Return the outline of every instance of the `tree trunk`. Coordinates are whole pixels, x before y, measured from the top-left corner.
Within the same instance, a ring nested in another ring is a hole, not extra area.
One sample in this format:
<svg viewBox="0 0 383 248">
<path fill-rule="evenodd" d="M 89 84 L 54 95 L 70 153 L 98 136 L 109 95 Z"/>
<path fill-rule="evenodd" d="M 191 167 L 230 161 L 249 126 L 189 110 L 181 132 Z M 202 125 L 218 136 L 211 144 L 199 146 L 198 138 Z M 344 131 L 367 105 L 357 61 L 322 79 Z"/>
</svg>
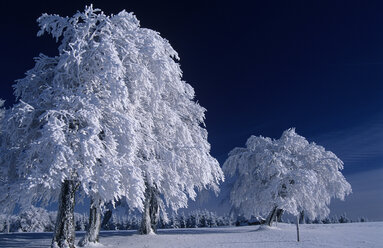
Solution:
<svg viewBox="0 0 383 248">
<path fill-rule="evenodd" d="M 64 248 L 75 248 L 74 241 L 75 243 L 75 227 L 74 218 L 75 196 L 75 192 L 77 187 L 77 183 L 72 180 L 66 180 L 62 183 L 60 196 L 59 201 L 59 209 L 57 214 L 57 218 L 55 228 L 55 230 L 52 242 L 52 247 L 57 248 L 55 247 Z"/>
<path fill-rule="evenodd" d="M 108 209 L 104 215 L 101 225 L 102 229 L 103 227 L 104 229 L 105 230 L 109 221 L 112 216 L 112 210 L 110 209 Z"/>
<path fill-rule="evenodd" d="M 107 225 L 109 221 L 112 216 L 113 210 L 112 210 L 113 208 L 121 205 L 121 200 L 118 200 L 114 205 L 114 206 L 110 203 L 106 204 L 106 208 L 109 209 L 105 212 L 101 225 L 102 228 L 106 229 Z"/>
<path fill-rule="evenodd" d="M 144 209 L 144 210 L 141 223 L 140 232 L 141 234 L 145 234 L 156 233 L 157 229 L 157 225 L 159 218 L 158 192 L 156 188 L 147 184 L 146 185 Z"/>
<path fill-rule="evenodd" d="M 278 221 L 277 214 L 276 212 L 275 217 L 275 226 L 277 226 Z"/>
<path fill-rule="evenodd" d="M 6 233 L 9 234 L 10 232 L 10 225 L 9 216 L 7 216 L 6 225 L 7 225 L 6 229 Z"/>
<path fill-rule="evenodd" d="M 269 225 L 267 226 L 272 226 L 272 224 L 275 219 L 276 213 L 277 215 L 277 210 L 278 210 L 276 206 L 271 210 L 271 211 L 269 215 L 266 220 L 265 224 Z"/>
<path fill-rule="evenodd" d="M 278 222 L 282 222 L 282 216 L 284 212 L 284 210 L 282 209 L 277 209 L 276 218 Z"/>
<path fill-rule="evenodd" d="M 152 194 L 150 204 L 150 208 L 151 226 L 152 229 L 156 234 L 157 230 L 157 226 L 159 219 L 159 214 L 158 193 L 156 189 L 157 188 L 152 187 Z"/>
<path fill-rule="evenodd" d="M 83 239 L 82 238 L 78 244 L 78 245 L 82 247 L 89 243 L 98 243 L 99 241 L 99 236 L 101 224 L 101 200 L 98 198 L 92 198 L 91 201 L 88 229 L 86 234 Z"/>
<path fill-rule="evenodd" d="M 301 241 L 300 240 L 299 229 L 299 215 L 297 215 L 296 225 L 297 231 L 297 242 Z"/>
<path fill-rule="evenodd" d="M 305 220 L 304 211 L 302 210 L 299 215 L 299 219 L 301 224 L 305 224 Z"/>
</svg>

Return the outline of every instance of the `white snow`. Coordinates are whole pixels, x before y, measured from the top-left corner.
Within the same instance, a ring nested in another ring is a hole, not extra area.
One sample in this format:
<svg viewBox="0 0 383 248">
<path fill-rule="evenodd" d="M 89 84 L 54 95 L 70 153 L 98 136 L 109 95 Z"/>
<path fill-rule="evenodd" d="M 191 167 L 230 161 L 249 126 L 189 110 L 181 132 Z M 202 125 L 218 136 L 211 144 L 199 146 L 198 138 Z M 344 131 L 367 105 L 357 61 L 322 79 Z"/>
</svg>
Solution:
<svg viewBox="0 0 383 248">
<path fill-rule="evenodd" d="M 210 148 L 204 123 L 206 110 L 195 101 L 194 87 L 182 80 L 182 71 L 178 63 L 179 57 L 168 41 L 153 30 L 142 28 L 133 13 L 122 12 L 109 16 L 91 6 L 71 17 L 44 14 L 37 20 L 41 29 L 37 35 L 50 34 L 60 42 L 58 55 L 54 57 L 39 55 L 33 68 L 26 72 L 25 78 L 18 80 L 14 86 L 15 94 L 19 100 L 13 107 L 5 111 L 1 107 L 3 102 L 0 98 L 0 166 L 0 200 L 5 203 L 0 207 L 0 212 L 11 213 L 16 206 L 27 207 L 34 204 L 47 204 L 56 201 L 64 180 L 74 180 L 80 184 L 78 191 L 81 200 L 85 197 L 98 198 L 104 203 L 113 202 L 123 199 L 131 209 L 143 210 L 145 183 L 156 188 L 161 195 L 158 201 L 163 214 L 168 206 L 174 210 L 187 207 L 188 199 L 195 199 L 198 189 L 212 189 L 218 193 L 218 184 L 225 178 L 217 160 L 210 155 Z"/>
<path fill-rule="evenodd" d="M 101 244 L 93 245 L 88 247 L 140 248 L 149 248 L 153 247 L 158 248 L 172 247 L 176 248 L 199 247 L 217 248 L 240 247 L 284 248 L 293 247 L 316 247 L 337 248 L 368 247 L 372 248 L 377 247 L 382 247 L 383 243 L 383 222 L 367 222 L 365 223 L 331 224 L 312 224 L 300 225 L 300 234 L 301 242 L 296 242 L 296 228 L 294 224 L 284 224 L 278 223 L 278 227 L 267 228 L 255 226 L 213 228 L 173 229 L 159 230 L 158 235 L 140 235 L 135 231 L 109 231 L 101 232 L 100 239 Z M 0 247 L 15 247 L 36 248 L 49 247 L 51 241 L 52 233 L 15 233 L 11 234 L 0 234 Z M 84 235 L 84 232 L 77 232 L 77 240 Z"/>
<path fill-rule="evenodd" d="M 296 216 L 302 211 L 310 219 L 327 217 L 330 212 L 328 206 L 333 198 L 344 200 L 345 196 L 352 192 L 351 187 L 340 171 L 343 167 L 343 163 L 335 154 L 312 142 L 308 142 L 306 138 L 296 133 L 294 127 L 284 131 L 279 139 L 266 138 L 262 136 L 251 136 L 246 143 L 246 147 L 236 147 L 230 153 L 222 168 L 227 175 L 237 177 L 231 190 L 230 199 L 232 206 L 239 214 L 243 214 L 248 218 L 255 216 L 267 216 L 274 209 L 282 209 L 286 212 Z"/>
</svg>

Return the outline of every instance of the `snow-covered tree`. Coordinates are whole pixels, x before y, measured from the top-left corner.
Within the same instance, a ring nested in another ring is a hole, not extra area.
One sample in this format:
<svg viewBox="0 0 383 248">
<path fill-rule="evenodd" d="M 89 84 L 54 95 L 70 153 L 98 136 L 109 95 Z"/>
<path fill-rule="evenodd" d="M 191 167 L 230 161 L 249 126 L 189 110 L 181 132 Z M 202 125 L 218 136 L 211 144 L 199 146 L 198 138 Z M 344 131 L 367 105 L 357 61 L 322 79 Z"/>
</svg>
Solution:
<svg viewBox="0 0 383 248">
<path fill-rule="evenodd" d="M 173 212 L 170 219 L 170 228 L 180 228 L 180 222 L 177 215 Z"/>
<path fill-rule="evenodd" d="M 191 212 L 188 217 L 187 222 L 187 227 L 190 228 L 196 228 L 200 226 L 201 225 L 200 220 L 200 212 L 198 210 L 194 210 L 196 211 Z"/>
<path fill-rule="evenodd" d="M 339 219 L 339 223 L 348 223 L 352 221 L 347 217 L 346 213 L 345 213 L 341 215 Z"/>
<path fill-rule="evenodd" d="M 81 214 L 78 214 L 76 220 L 76 230 L 79 231 L 83 231 L 87 230 L 87 226 L 89 217 L 85 214 L 79 215 Z M 76 218 L 76 215 L 75 216 Z"/>
<path fill-rule="evenodd" d="M 197 190 L 208 188 L 218 191 L 218 182 L 223 179 L 223 174 L 216 159 L 210 156 L 210 145 L 207 140 L 207 131 L 203 126 L 205 109 L 194 101 L 194 91 L 192 87 L 182 80 L 182 72 L 179 65 L 175 60 L 179 57 L 167 40 L 163 39 L 158 33 L 147 29 L 140 29 L 141 33 L 136 34 L 139 38 L 134 47 L 142 53 L 129 54 L 130 58 L 127 62 L 129 78 L 128 83 L 131 87 L 131 99 L 137 106 L 137 114 L 140 120 L 144 120 L 140 124 L 142 138 L 137 161 L 144 173 L 146 182 L 146 197 L 141 229 L 141 233 L 150 233 L 157 223 L 160 209 L 165 213 L 165 209 L 169 208 L 175 211 L 180 208 L 186 207 L 188 198 L 195 199 Z"/>
<path fill-rule="evenodd" d="M 20 231 L 25 232 L 37 232 L 52 231 L 54 226 L 54 222 L 51 221 L 50 216 L 48 211 L 42 208 L 38 208 L 31 206 L 30 208 L 24 211 L 19 214 L 19 225 Z"/>
<path fill-rule="evenodd" d="M 137 22 L 134 16 L 125 12 L 109 17 L 91 7 L 87 7 L 83 13 L 79 12 L 70 18 L 44 14 L 38 20 L 41 30 L 39 34 L 48 33 L 61 42 L 58 56 L 52 58 L 41 54 L 36 60 L 35 67 L 26 73 L 26 77 L 16 82 L 15 93 L 20 101 L 6 115 L 3 124 L 1 165 L 5 176 L 15 184 L 5 186 L 1 197 L 11 210 L 16 202 L 26 207 L 35 202 L 45 203 L 59 199 L 59 209 L 54 237 L 52 246 L 67 247 L 74 247 L 74 222 L 73 213 L 75 190 L 80 189 L 82 194 L 92 198 L 92 208 L 95 218 L 99 215 L 101 202 L 113 202 L 124 197 L 128 202 L 130 207 L 142 209 L 145 188 L 142 172 L 135 159 L 138 149 L 137 132 L 139 123 L 133 114 L 137 111 L 129 98 L 126 68 L 123 64 L 124 54 L 116 53 L 117 42 L 110 33 L 117 33 L 121 36 L 128 36 L 134 34 Z M 132 32 L 119 33 L 121 27 Z M 93 228 L 97 229 L 99 225 L 98 221 Z"/>
<path fill-rule="evenodd" d="M 209 226 L 208 221 L 209 217 L 209 213 L 205 210 L 203 211 L 199 211 L 200 213 L 200 225 L 198 226 L 203 227 L 207 227 Z"/>
<path fill-rule="evenodd" d="M 208 222 L 208 226 L 211 227 L 216 227 L 218 225 L 217 222 L 218 217 L 217 217 L 216 213 L 212 212 L 208 212 L 208 217 L 209 215 Z"/>
<path fill-rule="evenodd" d="M 38 20 L 41 29 L 38 35 L 47 33 L 60 42 L 59 55 L 55 57 L 39 56 L 34 67 L 15 86 L 15 93 L 19 101 L 5 116 L 2 127 L 4 134 L 1 139 L 1 174 L 14 184 L 5 183 L 1 185 L 1 200 L 10 211 L 16 203 L 25 206 L 38 202 L 46 203 L 60 200 L 56 230 L 52 245 L 74 247 L 74 222 L 73 213 L 75 192 L 80 191 L 81 197 L 91 197 L 91 202 L 89 230 L 83 243 L 97 241 L 100 223 L 101 206 L 107 202 L 113 203 L 122 199 L 126 200 L 130 208 L 144 210 L 142 233 L 149 233 L 157 220 L 159 210 L 168 207 L 174 210 L 187 206 L 187 198 L 195 198 L 197 189 L 211 188 L 217 191 L 219 181 L 223 179 L 223 174 L 217 161 L 209 154 L 210 146 L 207 140 L 207 132 L 203 125 L 205 109 L 193 101 L 194 89 L 181 79 L 182 73 L 175 60 L 179 57 L 167 40 L 163 39 L 156 31 L 139 27 L 139 22 L 133 14 L 123 11 L 116 15 L 108 16 L 91 6 L 71 17 L 43 14 Z"/>
<path fill-rule="evenodd" d="M 179 217 L 180 228 L 186 228 L 187 224 L 186 221 L 187 223 L 187 219 L 184 212 L 182 212 Z"/>
<path fill-rule="evenodd" d="M 230 199 L 233 207 L 246 216 L 264 216 L 268 214 L 267 223 L 271 224 L 280 209 L 297 216 L 302 211 L 311 219 L 328 216 L 331 198 L 339 198 L 343 200 L 345 196 L 351 192 L 351 187 L 340 171 L 343 167 L 343 162 L 333 153 L 314 143 L 310 143 L 303 137 L 297 134 L 294 127 L 285 131 L 279 139 L 275 140 L 268 138 L 252 136 L 247 140 L 245 148 L 236 148 L 232 150 L 222 169 L 229 175 L 237 177 L 230 195 Z"/>
</svg>

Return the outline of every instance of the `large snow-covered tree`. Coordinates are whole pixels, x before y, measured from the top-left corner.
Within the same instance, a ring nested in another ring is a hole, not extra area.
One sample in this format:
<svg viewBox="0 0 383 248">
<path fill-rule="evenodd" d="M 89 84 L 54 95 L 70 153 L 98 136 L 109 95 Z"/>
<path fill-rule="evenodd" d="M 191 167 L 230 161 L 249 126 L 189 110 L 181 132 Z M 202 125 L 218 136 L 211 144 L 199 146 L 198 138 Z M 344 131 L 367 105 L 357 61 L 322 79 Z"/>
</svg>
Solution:
<svg viewBox="0 0 383 248">
<path fill-rule="evenodd" d="M 331 198 L 339 198 L 343 200 L 345 196 L 351 192 L 351 187 L 340 171 L 343 167 L 343 162 L 333 153 L 314 143 L 310 143 L 303 137 L 297 134 L 294 127 L 285 131 L 279 139 L 274 140 L 269 138 L 252 136 L 247 140 L 245 148 L 236 148 L 231 151 L 223 166 L 224 172 L 232 176 L 237 176 L 230 195 L 231 204 L 238 212 L 247 216 L 265 216 L 269 214 L 266 222 L 270 225 L 278 212 L 285 211 L 296 216 L 303 211 L 309 218 L 324 217 L 329 214 L 329 206 Z"/>
<path fill-rule="evenodd" d="M 2 192 L 6 203 L 11 209 L 15 202 L 25 206 L 38 202 L 46 203 L 57 200 L 59 195 L 59 211 L 52 245 L 74 247 L 74 225 L 73 213 L 75 190 L 80 187 L 82 194 L 92 198 L 92 202 L 109 201 L 113 202 L 123 197 L 129 202 L 129 206 L 142 209 L 145 186 L 140 167 L 136 164 L 135 157 L 138 151 L 137 131 L 139 123 L 134 114 L 136 110 L 129 98 L 129 91 L 126 82 L 126 69 L 123 65 L 122 56 L 116 52 L 115 43 L 110 34 L 115 28 L 116 23 L 112 19 L 134 30 L 131 24 L 133 17 L 125 12 L 110 18 L 101 13 L 96 13 L 90 6 L 82 13 L 78 13 L 70 18 L 44 14 L 38 20 L 41 30 L 39 34 L 46 32 L 60 40 L 59 55 L 55 57 L 39 56 L 36 60 L 35 67 L 26 73 L 26 77 L 15 84 L 15 94 L 20 100 L 6 115 L 3 127 L 3 142 L 4 152 L 1 157 L 5 174 L 17 184 L 8 185 L 9 189 Z M 100 204 L 93 204 L 98 208 Z"/>
<path fill-rule="evenodd" d="M 176 51 L 170 46 L 169 42 L 152 30 L 142 29 L 142 33 L 137 34 L 140 38 L 136 44 L 136 48 L 143 52 L 137 55 L 131 55 L 132 59 L 136 64 L 127 61 L 128 73 L 130 78 L 129 83 L 132 89 L 131 99 L 137 106 L 139 119 L 144 120 L 141 124 L 141 140 L 140 151 L 137 157 L 137 162 L 145 173 L 146 191 L 145 209 L 143 214 L 141 232 L 145 234 L 154 230 L 158 220 L 159 208 L 166 215 L 165 209 L 170 207 L 173 211 L 187 206 L 188 198 L 194 199 L 196 195 L 196 189 L 211 188 L 218 192 L 218 182 L 223 179 L 223 174 L 217 161 L 210 154 L 210 145 L 207 140 L 207 131 L 203 126 L 205 109 L 193 100 L 194 96 L 194 91 L 192 87 L 182 80 L 182 71 L 174 59 L 179 59 Z M 151 44 L 149 49 L 146 44 Z M 140 77 L 145 79 L 140 81 Z"/>
<path fill-rule="evenodd" d="M 217 191 L 219 181 L 223 179 L 223 174 L 217 161 L 209 154 L 210 146 L 207 140 L 207 132 L 203 125 L 205 109 L 193 101 L 194 91 L 190 85 L 183 81 L 177 54 L 167 41 L 154 31 L 140 27 L 139 22 L 133 14 L 123 11 L 116 15 L 108 16 L 91 6 L 71 17 L 44 14 L 37 20 L 41 29 L 38 35 L 47 33 L 60 42 L 58 57 L 40 55 L 36 60 L 35 67 L 26 73 L 26 78 L 18 80 L 14 88 L 19 102 L 6 112 L 2 125 L 1 146 L 1 172 L 8 183 L 1 183 L 1 202 L 10 212 L 16 203 L 25 206 L 36 203 L 60 202 L 55 234 L 52 245 L 74 247 L 73 209 L 75 192 L 80 192 L 80 197 L 91 197 L 90 221 L 89 230 L 82 243 L 98 241 L 101 207 L 106 202 L 126 201 L 130 208 L 137 208 L 144 211 L 144 222 L 153 224 L 143 226 L 143 233 L 151 233 L 160 209 L 186 207 L 188 198 L 195 199 L 196 189 L 211 188 Z"/>
</svg>

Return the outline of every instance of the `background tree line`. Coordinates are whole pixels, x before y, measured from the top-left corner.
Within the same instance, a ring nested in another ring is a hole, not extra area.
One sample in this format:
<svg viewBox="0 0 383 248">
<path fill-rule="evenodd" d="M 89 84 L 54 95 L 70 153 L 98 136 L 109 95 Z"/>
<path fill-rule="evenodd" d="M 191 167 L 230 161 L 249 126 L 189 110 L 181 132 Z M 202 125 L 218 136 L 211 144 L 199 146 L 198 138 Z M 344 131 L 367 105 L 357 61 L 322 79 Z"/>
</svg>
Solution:
<svg viewBox="0 0 383 248">
<path fill-rule="evenodd" d="M 179 228 L 200 228 L 209 227 L 232 226 L 257 225 L 261 224 L 264 219 L 252 217 L 249 220 L 242 216 L 235 217 L 228 215 L 219 216 L 214 212 L 206 210 L 196 210 L 189 213 L 180 212 L 179 214 L 172 214 L 167 221 L 160 219 L 157 227 L 160 229 Z M 4 215 L 0 215 L 0 232 L 50 232 L 54 231 L 57 211 L 48 211 L 45 209 L 32 206 L 30 209 L 20 212 L 20 214 L 8 216 Z M 141 222 L 141 216 L 137 214 L 122 215 L 113 213 L 107 224 L 101 226 L 101 230 L 139 230 Z M 336 215 L 322 219 L 317 219 L 311 220 L 306 218 L 300 223 L 313 224 L 332 224 L 341 223 L 368 222 L 367 218 L 361 217 L 354 219 L 349 219 L 345 213 L 339 216 Z M 89 224 L 89 215 L 85 213 L 81 214 L 75 212 L 75 231 L 86 231 Z M 287 223 L 292 221 L 287 218 L 282 218 L 280 222 Z"/>
</svg>

